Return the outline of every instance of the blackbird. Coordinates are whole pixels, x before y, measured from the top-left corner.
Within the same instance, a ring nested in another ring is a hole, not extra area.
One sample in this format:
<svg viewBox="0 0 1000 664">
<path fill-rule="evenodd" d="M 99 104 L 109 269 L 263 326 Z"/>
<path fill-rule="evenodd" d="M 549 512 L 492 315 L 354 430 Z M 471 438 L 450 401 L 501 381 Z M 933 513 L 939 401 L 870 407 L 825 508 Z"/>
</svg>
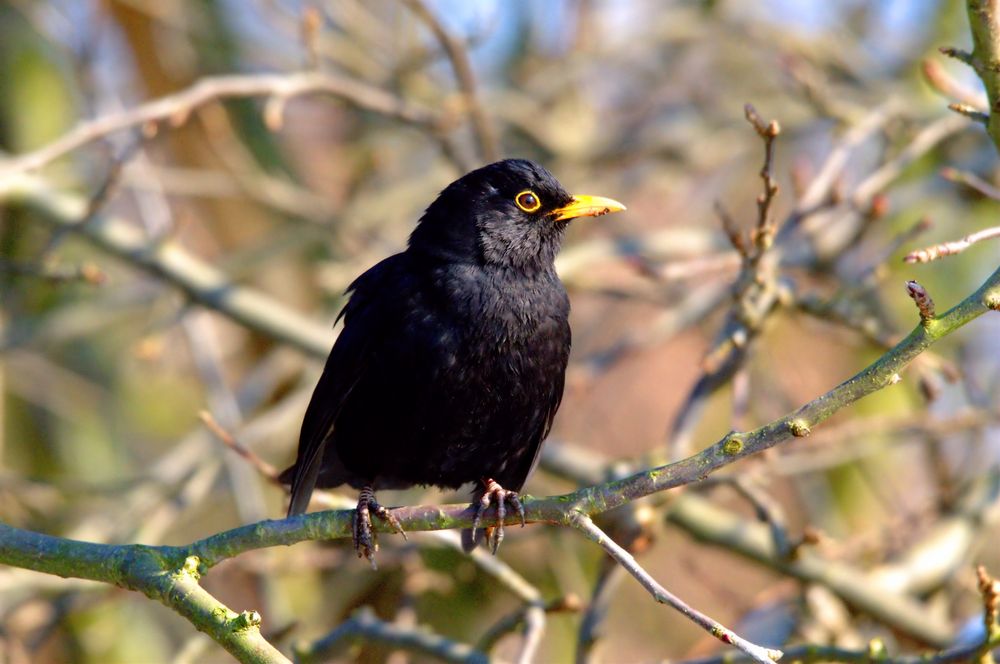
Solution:
<svg viewBox="0 0 1000 664">
<path fill-rule="evenodd" d="M 313 488 L 347 484 L 361 491 L 353 522 L 354 547 L 374 565 L 375 544 L 370 515 L 374 514 L 402 534 L 399 522 L 375 498 L 374 491 L 424 485 L 453 488 L 475 481 L 473 529 L 462 534 L 467 550 L 483 538 L 476 535 L 484 512 L 495 502 L 499 518 L 489 534 L 494 554 L 503 536 L 502 525 L 508 503 L 525 520 L 518 493 L 534 466 L 561 400 L 571 340 L 568 296 L 553 267 L 569 219 L 624 210 L 624 205 L 607 198 L 569 194 L 548 170 L 528 160 L 509 159 L 476 169 L 447 186 L 426 210 L 409 239 L 407 249 L 376 264 L 348 286 L 349 300 L 340 314 L 345 324 L 330 354 L 303 420 L 295 464 L 283 472 L 280 479 L 291 485 L 290 516 L 306 511 Z"/>
</svg>

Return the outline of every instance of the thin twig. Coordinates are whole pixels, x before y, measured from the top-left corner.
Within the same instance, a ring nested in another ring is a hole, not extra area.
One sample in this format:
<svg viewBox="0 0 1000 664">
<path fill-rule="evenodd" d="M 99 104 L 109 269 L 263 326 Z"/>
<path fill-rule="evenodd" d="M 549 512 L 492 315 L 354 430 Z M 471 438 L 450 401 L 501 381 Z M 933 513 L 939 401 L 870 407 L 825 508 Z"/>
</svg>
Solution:
<svg viewBox="0 0 1000 664">
<path fill-rule="evenodd" d="M 499 143 L 494 128 L 481 103 L 478 96 L 476 79 L 466 46 L 444 26 L 422 0 L 404 0 L 404 2 L 417 17 L 426 24 L 444 49 L 452 66 L 479 143 L 481 155 L 485 162 L 493 162 L 500 158 Z"/>
<path fill-rule="evenodd" d="M 572 613 L 579 612 L 582 607 L 580 598 L 572 593 L 547 603 L 540 601 L 529 602 L 523 607 L 505 616 L 489 628 L 476 644 L 476 648 L 484 652 L 489 652 L 503 636 L 523 626 L 529 631 L 537 631 L 540 625 L 544 628 L 544 619 L 539 623 L 536 617 L 529 616 L 532 611 L 540 611 L 544 613 Z M 519 660 L 524 659 L 525 652 L 531 648 L 537 647 L 537 643 L 529 645 L 527 637 L 521 649 Z"/>
<path fill-rule="evenodd" d="M 216 420 L 210 412 L 203 410 L 199 412 L 199 418 L 208 430 L 221 442 L 247 461 L 265 478 L 271 483 L 280 486 L 285 486 L 278 478 L 279 472 L 275 467 L 262 459 L 254 452 L 243 445 Z"/>
<path fill-rule="evenodd" d="M 302 72 L 290 74 L 261 74 L 206 77 L 184 90 L 120 112 L 112 113 L 81 123 L 65 135 L 34 151 L 0 162 L 0 182 L 15 173 L 38 168 L 74 150 L 123 130 L 165 121 L 174 127 L 184 124 L 194 110 L 205 104 L 218 99 L 262 96 L 288 99 L 306 94 L 325 93 L 344 100 L 362 109 L 382 114 L 410 124 L 433 128 L 440 124 L 440 118 L 432 111 L 360 81 L 326 73 Z"/>
<path fill-rule="evenodd" d="M 666 604 L 680 612 L 722 642 L 731 645 L 748 654 L 753 661 L 763 664 L 769 664 L 781 658 L 782 654 L 779 650 L 763 648 L 744 639 L 718 622 L 693 608 L 661 586 L 653 577 L 640 566 L 633 556 L 608 537 L 585 513 L 572 513 L 569 523 L 599 545 L 635 578 L 653 597 L 657 602 Z"/>
<path fill-rule="evenodd" d="M 604 558 L 606 562 L 603 566 L 595 585 L 591 600 L 580 622 L 577 639 L 576 664 L 588 664 L 592 659 L 593 650 L 598 640 L 602 635 L 600 628 L 606 618 L 612 597 L 619 584 L 626 574 L 626 570 L 609 558 Z"/>
<path fill-rule="evenodd" d="M 424 630 L 405 628 L 378 619 L 372 610 L 366 607 L 358 611 L 324 637 L 310 644 L 299 645 L 294 648 L 297 664 L 306 664 L 329 661 L 358 641 L 368 641 L 390 645 L 394 648 L 422 654 L 447 662 L 459 664 L 488 664 L 489 659 L 487 655 L 468 646 Z"/>
<path fill-rule="evenodd" d="M 59 191 L 39 177 L 19 175 L 5 180 L 0 177 L 0 201 L 27 204 L 42 212 L 42 217 L 58 227 L 76 229 L 101 249 L 122 258 L 179 288 L 189 297 L 200 304 L 230 317 L 251 329 L 288 344 L 318 358 L 325 358 L 334 338 L 330 330 L 274 299 L 252 289 L 236 285 L 212 266 L 189 253 L 172 239 L 151 244 L 143 232 L 124 220 L 105 215 L 94 219 L 99 222 L 80 225 L 78 220 L 85 217 L 89 201 L 73 194 Z"/>
<path fill-rule="evenodd" d="M 955 241 L 945 242 L 911 252 L 903 260 L 908 263 L 924 263 L 963 252 L 974 244 L 981 241 L 1000 237 L 1000 225 L 976 232 Z"/>
<path fill-rule="evenodd" d="M 1000 200 L 1000 190 L 974 173 L 957 169 L 952 167 L 946 167 L 941 169 L 940 176 L 949 181 L 962 184 L 972 189 L 989 198 L 996 200 Z"/>
<path fill-rule="evenodd" d="M 770 210 L 774 199 L 778 192 L 779 188 L 772 175 L 775 139 L 781 132 L 779 123 L 775 120 L 765 123 L 759 116 L 756 110 L 751 104 L 747 103 L 744 108 L 746 118 L 764 142 L 765 148 L 764 162 L 759 173 L 764 186 L 764 191 L 757 197 L 758 217 L 756 226 L 752 239 L 759 253 L 765 251 L 771 244 L 774 234 L 774 225 L 771 221 Z"/>
<path fill-rule="evenodd" d="M 77 267 L 62 267 L 57 265 L 26 263 L 0 259 L 0 275 L 4 274 L 37 278 L 46 281 L 61 283 L 79 281 L 98 286 L 105 284 L 107 280 L 107 274 L 93 262 L 85 262 Z"/>
<path fill-rule="evenodd" d="M 935 59 L 926 58 L 921 64 L 921 69 L 924 77 L 928 84 L 938 92 L 947 98 L 959 101 L 980 110 L 987 110 L 987 102 L 985 96 L 981 92 L 973 90 L 956 79 Z"/>
</svg>

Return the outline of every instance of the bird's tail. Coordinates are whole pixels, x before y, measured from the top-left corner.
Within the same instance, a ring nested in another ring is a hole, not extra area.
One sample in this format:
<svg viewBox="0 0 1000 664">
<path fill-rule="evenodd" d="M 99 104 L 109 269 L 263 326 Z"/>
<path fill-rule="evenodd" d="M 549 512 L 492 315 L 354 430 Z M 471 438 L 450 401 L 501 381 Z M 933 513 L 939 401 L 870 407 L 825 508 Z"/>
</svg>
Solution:
<svg viewBox="0 0 1000 664">
<path fill-rule="evenodd" d="M 278 478 L 282 483 L 290 485 L 291 497 L 287 515 L 291 517 L 305 512 L 308 506 L 315 483 L 319 464 L 313 464 L 312 472 L 301 473 L 297 464 L 291 466 L 283 471 Z"/>
</svg>

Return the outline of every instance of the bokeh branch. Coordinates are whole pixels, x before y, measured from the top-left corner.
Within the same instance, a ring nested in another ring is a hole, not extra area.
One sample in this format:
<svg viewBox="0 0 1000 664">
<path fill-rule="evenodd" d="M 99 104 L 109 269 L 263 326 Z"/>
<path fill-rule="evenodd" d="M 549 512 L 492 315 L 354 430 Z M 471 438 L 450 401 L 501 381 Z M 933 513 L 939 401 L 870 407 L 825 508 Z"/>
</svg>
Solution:
<svg viewBox="0 0 1000 664">
<path fill-rule="evenodd" d="M 215 268 L 186 251 L 175 240 L 165 239 L 151 244 L 140 230 L 113 216 L 103 215 L 88 220 L 89 201 L 83 197 L 53 188 L 42 178 L 24 175 L 13 175 L 0 179 L 0 199 L 8 204 L 24 204 L 42 212 L 41 216 L 62 231 L 78 231 L 108 253 L 123 259 L 179 288 L 194 301 L 228 316 L 250 328 L 316 357 L 325 357 L 332 342 L 332 333 L 312 320 L 257 291 L 234 284 Z"/>
<path fill-rule="evenodd" d="M 230 75 L 204 78 L 190 88 L 118 113 L 109 114 L 81 124 L 55 141 L 34 151 L 0 162 L 0 182 L 16 173 L 38 168 L 81 147 L 127 129 L 149 126 L 165 121 L 175 128 L 185 123 L 194 111 L 212 101 L 229 98 L 262 97 L 285 100 L 307 94 L 323 93 L 342 99 L 364 110 L 372 111 L 420 126 L 433 127 L 441 122 L 440 118 L 428 109 L 362 82 L 324 73 L 304 72 L 296 74 L 274 74 Z"/>
</svg>

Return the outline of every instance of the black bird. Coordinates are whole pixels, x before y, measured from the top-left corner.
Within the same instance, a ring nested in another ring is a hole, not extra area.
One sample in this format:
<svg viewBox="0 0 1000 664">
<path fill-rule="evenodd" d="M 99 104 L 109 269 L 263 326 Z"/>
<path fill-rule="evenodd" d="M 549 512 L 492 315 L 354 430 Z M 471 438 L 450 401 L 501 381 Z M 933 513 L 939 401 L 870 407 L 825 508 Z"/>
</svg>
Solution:
<svg viewBox="0 0 1000 664">
<path fill-rule="evenodd" d="M 361 490 L 353 530 L 355 548 L 374 564 L 375 544 L 370 520 L 372 512 L 402 534 L 398 521 L 375 500 L 374 491 L 424 485 L 452 488 L 478 481 L 474 503 L 476 514 L 474 530 L 462 534 L 467 549 L 476 546 L 476 529 L 484 512 L 495 501 L 499 519 L 492 535 L 494 554 L 501 539 L 505 502 L 525 518 L 517 494 L 533 468 L 561 401 L 571 340 L 568 296 L 552 264 L 570 219 L 625 210 L 623 205 L 608 198 L 569 195 L 549 171 L 528 160 L 503 160 L 470 172 L 445 188 L 425 212 L 410 237 L 407 249 L 378 263 L 352 282 L 343 312 L 344 327 L 331 352 L 303 420 L 296 463 L 280 475 L 291 486 L 290 516 L 305 512 L 314 486 L 334 487 L 345 483 Z"/>
</svg>

